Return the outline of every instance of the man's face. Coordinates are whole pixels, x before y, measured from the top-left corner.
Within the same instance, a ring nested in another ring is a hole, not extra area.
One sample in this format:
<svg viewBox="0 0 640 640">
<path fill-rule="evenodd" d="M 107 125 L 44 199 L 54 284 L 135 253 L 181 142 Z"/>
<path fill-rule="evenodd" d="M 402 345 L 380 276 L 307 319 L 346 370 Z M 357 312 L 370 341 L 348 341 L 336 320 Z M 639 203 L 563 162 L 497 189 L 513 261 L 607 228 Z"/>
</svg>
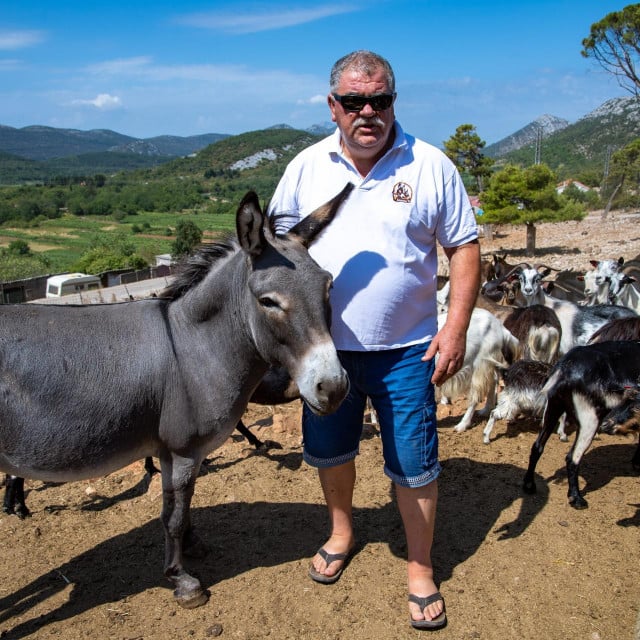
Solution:
<svg viewBox="0 0 640 640">
<path fill-rule="evenodd" d="M 336 123 L 342 134 L 343 142 L 349 152 L 355 156 L 376 158 L 383 154 L 386 150 L 393 127 L 395 117 L 393 103 L 389 108 L 376 111 L 368 102 L 358 111 L 349 111 L 330 94 L 328 98 L 332 119 Z M 343 73 L 336 93 L 342 95 L 373 96 L 392 93 L 387 83 L 384 71 L 380 68 L 370 76 L 356 70 L 347 70 Z"/>
</svg>

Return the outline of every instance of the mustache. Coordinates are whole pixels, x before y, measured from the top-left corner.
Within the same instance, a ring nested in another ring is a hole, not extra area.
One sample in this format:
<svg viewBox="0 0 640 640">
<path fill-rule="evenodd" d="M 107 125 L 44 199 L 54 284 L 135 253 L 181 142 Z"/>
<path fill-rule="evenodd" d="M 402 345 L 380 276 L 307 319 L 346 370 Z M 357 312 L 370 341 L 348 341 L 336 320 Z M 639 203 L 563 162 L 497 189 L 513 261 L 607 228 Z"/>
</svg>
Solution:
<svg viewBox="0 0 640 640">
<path fill-rule="evenodd" d="M 370 126 L 375 125 L 375 126 L 384 127 L 385 123 L 379 116 L 375 115 L 374 116 L 367 118 L 360 116 L 354 120 L 352 127 L 366 126 Z"/>
</svg>

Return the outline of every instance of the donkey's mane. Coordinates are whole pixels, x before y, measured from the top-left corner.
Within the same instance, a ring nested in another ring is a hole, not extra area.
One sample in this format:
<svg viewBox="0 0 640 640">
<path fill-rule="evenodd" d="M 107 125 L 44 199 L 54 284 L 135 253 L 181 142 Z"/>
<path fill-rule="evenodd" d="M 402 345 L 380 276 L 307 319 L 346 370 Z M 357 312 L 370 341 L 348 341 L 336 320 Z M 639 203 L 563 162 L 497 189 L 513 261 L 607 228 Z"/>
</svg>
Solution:
<svg viewBox="0 0 640 640">
<path fill-rule="evenodd" d="M 237 250 L 239 246 L 237 238 L 230 236 L 218 242 L 204 244 L 199 247 L 196 252 L 183 258 L 177 266 L 175 276 L 172 282 L 157 296 L 164 299 L 174 300 L 182 296 L 189 290 L 201 282 L 209 271 L 213 264 Z M 282 218 L 287 219 L 287 214 L 276 214 L 267 218 L 266 222 L 271 233 L 275 235 L 278 221 Z"/>
<path fill-rule="evenodd" d="M 157 297 L 174 300 L 182 296 L 189 290 L 202 281 L 215 263 L 238 249 L 238 241 L 230 237 L 223 241 L 201 245 L 194 254 L 186 256 L 179 262 L 175 278 Z"/>
</svg>

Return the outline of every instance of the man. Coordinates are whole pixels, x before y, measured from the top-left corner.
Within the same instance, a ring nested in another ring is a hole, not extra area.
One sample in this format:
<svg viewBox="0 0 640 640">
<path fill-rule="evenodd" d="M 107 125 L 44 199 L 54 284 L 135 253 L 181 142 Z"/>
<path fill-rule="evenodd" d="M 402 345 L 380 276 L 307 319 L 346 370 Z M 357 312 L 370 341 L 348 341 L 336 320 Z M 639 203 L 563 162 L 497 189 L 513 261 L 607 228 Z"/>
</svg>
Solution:
<svg viewBox="0 0 640 640">
<path fill-rule="evenodd" d="M 304 460 L 317 468 L 330 516 L 331 535 L 313 558 L 309 573 L 314 581 L 330 584 L 338 580 L 356 545 L 351 510 L 365 401 L 369 396 L 379 417 L 386 474 L 392 479 L 407 541 L 410 623 L 417 628 L 440 628 L 446 624 L 445 604 L 435 583 L 431 555 L 437 499 L 438 455 L 434 389 L 461 368 L 465 351 L 465 337 L 479 284 L 480 256 L 475 219 L 459 175 L 452 163 L 438 149 L 404 133 L 394 116 L 395 80 L 390 64 L 378 54 L 358 50 L 338 60 L 331 71 L 328 105 L 337 128 L 335 134 L 302 151 L 288 166 L 270 203 L 270 213 L 286 227 L 303 217 L 350 181 L 357 185 L 335 220 L 311 247 L 311 255 L 333 275 L 332 304 L 332 334 L 351 383 L 351 392 L 335 414 L 319 418 L 305 407 L 303 415 Z M 437 332 L 437 241 L 450 261 L 450 305 L 446 324 Z"/>
</svg>

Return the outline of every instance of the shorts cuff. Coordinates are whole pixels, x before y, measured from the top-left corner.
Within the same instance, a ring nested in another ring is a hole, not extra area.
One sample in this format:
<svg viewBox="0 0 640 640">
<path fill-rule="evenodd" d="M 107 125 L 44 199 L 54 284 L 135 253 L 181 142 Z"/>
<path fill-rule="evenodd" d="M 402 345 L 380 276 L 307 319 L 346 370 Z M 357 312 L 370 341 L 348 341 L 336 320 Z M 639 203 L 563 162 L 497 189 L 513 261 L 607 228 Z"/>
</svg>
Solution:
<svg viewBox="0 0 640 640">
<path fill-rule="evenodd" d="M 407 478 L 407 477 L 398 475 L 394 473 L 385 465 L 384 472 L 393 482 L 401 486 L 411 488 L 416 488 L 426 486 L 438 478 L 442 469 L 439 461 L 437 461 L 430 469 L 417 476 Z"/>
<path fill-rule="evenodd" d="M 359 454 L 359 448 L 353 451 L 342 455 L 329 458 L 320 458 L 313 456 L 303 449 L 303 460 L 312 467 L 321 468 L 327 468 L 337 466 L 353 460 Z"/>
</svg>

